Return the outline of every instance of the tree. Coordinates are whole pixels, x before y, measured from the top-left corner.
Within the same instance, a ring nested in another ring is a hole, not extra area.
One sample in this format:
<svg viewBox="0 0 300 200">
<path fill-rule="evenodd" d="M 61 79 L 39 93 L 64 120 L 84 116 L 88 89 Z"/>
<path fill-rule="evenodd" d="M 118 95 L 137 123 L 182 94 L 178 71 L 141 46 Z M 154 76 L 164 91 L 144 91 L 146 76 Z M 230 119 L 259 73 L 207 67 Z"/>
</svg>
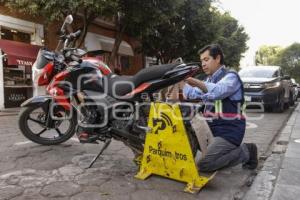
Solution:
<svg viewBox="0 0 300 200">
<path fill-rule="evenodd" d="M 285 73 L 289 75 L 297 80 L 297 82 L 300 82 L 300 43 L 293 43 L 293 44 L 287 47 L 281 51 L 276 60 L 277 60 L 275 64 L 276 64 L 282 67 Z"/>
<path fill-rule="evenodd" d="M 116 29 L 117 29 L 116 39 L 111 56 L 109 64 L 114 67 L 115 56 L 117 55 L 118 49 L 122 40 L 124 33 L 143 39 L 142 35 L 154 29 L 151 28 L 164 21 L 170 19 L 170 16 L 176 15 L 176 10 L 177 6 L 181 4 L 185 0 L 153 0 L 149 1 L 133 0 L 119 0 L 117 9 L 114 12 Z"/>
<path fill-rule="evenodd" d="M 185 41 L 184 33 L 182 30 L 183 27 L 181 18 L 180 17 L 176 10 L 174 10 L 173 14 L 161 19 L 155 24 L 151 26 L 144 32 L 140 36 L 142 43 L 142 52 L 149 56 L 156 57 L 159 61 L 163 63 L 167 63 L 174 59 L 176 55 L 183 53 L 177 51 L 181 50 L 179 48 Z"/>
<path fill-rule="evenodd" d="M 186 0 L 183 5 L 178 6 L 176 14 L 166 21 L 164 21 L 156 26 L 152 27 L 152 31 L 147 32 L 143 37 L 142 41 L 143 45 L 143 50 L 146 55 L 158 58 L 162 63 L 166 63 L 177 57 L 182 57 L 188 61 L 194 61 L 199 60 L 198 50 L 204 46 L 211 43 L 220 43 L 226 57 L 226 65 L 237 68 L 243 53 L 247 50 L 246 41 L 248 40 L 248 36 L 245 32 L 243 27 L 238 25 L 237 20 L 232 17 L 227 13 L 223 14 L 219 13 L 216 8 L 212 7 L 211 0 Z"/>
<path fill-rule="evenodd" d="M 178 3 L 176 7 L 173 7 L 174 10 L 172 15 L 167 15 L 170 17 L 159 21 L 156 25 L 152 26 L 148 31 L 142 34 L 142 49 L 145 54 L 152 57 L 156 57 L 159 62 L 166 63 L 171 62 L 174 58 L 182 57 L 188 61 L 192 60 L 194 61 L 199 59 L 197 52 L 207 41 L 211 41 L 215 38 L 214 27 L 214 14 L 209 10 L 211 1 L 209 0 L 186 0 L 186 1 Z"/>
<path fill-rule="evenodd" d="M 295 43 L 285 48 L 283 48 L 279 46 L 269 46 L 265 45 L 260 48 L 256 53 L 256 60 L 257 64 L 268 65 L 276 65 L 281 66 L 284 72 L 284 73 L 289 75 L 297 80 L 297 82 L 300 82 L 300 43 Z"/>
<path fill-rule="evenodd" d="M 188 0 L 182 9 L 183 13 L 185 30 L 186 45 L 183 51 L 184 52 L 183 56 L 185 60 L 192 61 L 198 61 L 199 59 L 198 51 L 203 47 L 208 44 L 213 42 L 218 36 L 217 30 L 219 29 L 218 24 L 218 17 L 216 14 L 216 9 L 213 8 L 211 4 L 214 1 L 210 0 Z"/>
<path fill-rule="evenodd" d="M 237 20 L 232 17 L 229 13 L 225 13 L 223 14 L 217 13 L 219 19 L 218 28 L 219 26 L 217 39 L 214 41 L 217 43 L 222 47 L 224 53 L 225 61 L 225 65 L 229 66 L 237 70 L 238 70 L 240 59 L 241 61 L 242 55 L 247 49 L 248 49 L 246 43 L 249 38 L 245 31 L 243 27 L 239 25 Z"/>
<path fill-rule="evenodd" d="M 265 46 L 261 46 L 257 52 L 256 50 L 255 57 L 255 64 L 258 65 L 274 65 L 279 61 L 277 60 L 280 54 L 283 49 L 282 47 L 278 46 L 271 46 L 263 45 Z"/>
</svg>

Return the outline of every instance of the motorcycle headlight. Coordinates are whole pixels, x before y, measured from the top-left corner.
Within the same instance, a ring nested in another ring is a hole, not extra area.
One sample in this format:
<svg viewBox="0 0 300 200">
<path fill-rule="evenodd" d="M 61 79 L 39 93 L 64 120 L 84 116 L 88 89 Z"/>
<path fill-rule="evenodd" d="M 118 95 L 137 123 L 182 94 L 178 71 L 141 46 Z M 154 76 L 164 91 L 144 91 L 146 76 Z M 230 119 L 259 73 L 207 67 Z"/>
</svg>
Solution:
<svg viewBox="0 0 300 200">
<path fill-rule="evenodd" d="M 266 83 L 263 85 L 267 88 L 271 88 L 280 86 L 280 82 L 272 82 L 270 83 Z"/>
</svg>

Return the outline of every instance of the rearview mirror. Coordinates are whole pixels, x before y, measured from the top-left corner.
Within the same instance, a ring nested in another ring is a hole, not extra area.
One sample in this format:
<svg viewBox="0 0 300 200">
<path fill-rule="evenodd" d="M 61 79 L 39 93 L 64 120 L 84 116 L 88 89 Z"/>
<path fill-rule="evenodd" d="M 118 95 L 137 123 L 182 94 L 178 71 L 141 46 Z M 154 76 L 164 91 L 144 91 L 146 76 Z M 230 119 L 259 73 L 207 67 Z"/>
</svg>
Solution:
<svg viewBox="0 0 300 200">
<path fill-rule="evenodd" d="M 73 18 L 72 15 L 68 15 L 65 19 L 65 22 L 63 23 L 70 24 L 73 22 Z"/>
<path fill-rule="evenodd" d="M 68 15 L 65 19 L 65 20 L 61 28 L 61 32 L 64 33 L 65 31 L 65 27 L 67 24 L 71 24 L 73 21 L 73 19 L 72 15 Z"/>
</svg>

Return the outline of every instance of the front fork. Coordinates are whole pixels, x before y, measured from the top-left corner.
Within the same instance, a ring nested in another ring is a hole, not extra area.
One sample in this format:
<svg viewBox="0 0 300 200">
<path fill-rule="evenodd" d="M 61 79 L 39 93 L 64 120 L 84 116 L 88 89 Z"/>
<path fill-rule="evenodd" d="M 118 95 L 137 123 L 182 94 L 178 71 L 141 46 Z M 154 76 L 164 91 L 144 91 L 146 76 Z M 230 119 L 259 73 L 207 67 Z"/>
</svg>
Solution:
<svg viewBox="0 0 300 200">
<path fill-rule="evenodd" d="M 67 111 L 72 112 L 72 106 L 70 101 L 71 97 L 70 96 L 66 96 L 64 90 L 61 88 L 57 86 L 53 86 L 52 84 L 52 87 L 48 86 L 47 89 L 47 93 L 53 97 L 49 103 L 44 109 L 45 113 L 47 113 L 46 120 L 46 124 L 47 128 L 55 128 L 55 122 L 58 121 L 54 119 L 57 118 L 61 117 L 58 114 L 56 117 L 56 113 L 57 115 L 59 111 L 58 108 L 62 107 L 61 108 Z"/>
<path fill-rule="evenodd" d="M 63 109 L 67 111 L 71 112 L 73 111 L 69 108 L 73 108 L 72 107 L 69 100 L 65 99 L 63 105 L 61 102 L 57 102 L 56 98 L 52 98 L 47 105 L 43 106 L 43 110 L 46 114 L 46 124 L 45 124 L 47 128 L 51 129 L 52 128 L 56 128 L 56 124 L 55 124 L 60 117 L 68 117 L 66 116 L 60 116 L 59 113 L 60 110 L 58 109 Z M 68 103 L 65 103 L 66 102 Z"/>
<path fill-rule="evenodd" d="M 55 101 L 54 99 L 50 99 L 52 100 L 47 104 L 49 105 L 45 105 L 43 108 L 43 109 L 46 114 L 46 124 L 45 124 L 47 128 L 52 129 L 50 128 L 55 128 L 54 119 L 53 121 L 52 114 L 54 113 L 53 111 L 54 107 L 53 109 L 53 103 L 54 105 Z"/>
</svg>

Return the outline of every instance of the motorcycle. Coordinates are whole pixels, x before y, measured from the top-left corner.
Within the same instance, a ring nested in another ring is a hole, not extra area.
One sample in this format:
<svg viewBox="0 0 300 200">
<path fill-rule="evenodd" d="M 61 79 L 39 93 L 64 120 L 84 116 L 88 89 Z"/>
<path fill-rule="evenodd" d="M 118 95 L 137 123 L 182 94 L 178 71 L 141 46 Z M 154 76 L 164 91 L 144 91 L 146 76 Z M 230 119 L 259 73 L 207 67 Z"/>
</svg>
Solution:
<svg viewBox="0 0 300 200">
<path fill-rule="evenodd" d="M 54 76 L 46 89 L 50 95 L 40 96 L 33 97 L 22 104 L 22 109 L 19 119 L 19 126 L 21 131 L 27 138 L 36 143 L 48 145 L 58 144 L 67 140 L 73 136 L 75 131 L 80 142 L 87 143 L 97 143 L 100 141 L 105 143 L 98 155 L 93 160 L 90 165 L 91 166 L 113 139 L 120 140 L 132 150 L 136 156 L 142 154 L 145 141 L 145 137 L 148 130 L 147 124 L 151 101 L 152 102 L 158 101 L 155 96 L 156 92 L 164 88 L 175 84 L 195 74 L 199 69 L 199 63 L 176 63 L 153 66 L 143 69 L 133 76 L 121 76 L 111 73 L 105 75 L 106 71 L 91 63 L 82 61 L 78 58 L 76 63 Z M 184 122 L 194 155 L 199 147 L 194 131 L 187 119 Z M 63 121 L 69 121 L 69 128 L 64 134 L 60 129 Z M 29 125 L 29 122 L 35 122 L 42 130 L 35 132 L 31 130 L 33 126 Z M 58 135 L 53 138 L 44 138 L 48 131 L 55 131 Z M 37 113 L 37 118 L 30 117 L 33 113 Z"/>
<path fill-rule="evenodd" d="M 33 81 L 35 88 L 40 88 L 45 91 L 44 85 L 46 87 L 46 95 L 40 96 L 36 96 L 24 102 L 21 106 L 22 108 L 19 114 L 19 127 L 23 135 L 30 140 L 36 143 L 44 145 L 54 145 L 62 143 L 71 138 L 75 133 L 75 127 L 77 126 L 77 122 L 76 118 L 71 118 L 65 119 L 61 116 L 66 116 L 70 115 L 70 99 L 68 95 L 66 95 L 61 83 L 68 74 L 71 68 L 77 65 L 85 66 L 88 65 L 99 69 L 104 76 L 112 73 L 109 67 L 105 63 L 98 59 L 91 57 L 83 57 L 87 54 L 84 50 L 77 48 L 72 48 L 73 43 L 81 34 L 80 30 L 73 33 L 67 34 L 66 27 L 72 23 L 73 18 L 70 14 L 66 18 L 61 28 L 61 33 L 59 42 L 55 51 L 50 51 L 44 48 L 39 51 L 35 62 L 32 67 L 33 76 Z M 49 109 L 53 108 L 53 113 L 49 114 Z M 65 129 L 64 130 L 60 130 L 59 126 Z M 63 43 L 63 47 L 59 50 L 59 48 Z"/>
</svg>

